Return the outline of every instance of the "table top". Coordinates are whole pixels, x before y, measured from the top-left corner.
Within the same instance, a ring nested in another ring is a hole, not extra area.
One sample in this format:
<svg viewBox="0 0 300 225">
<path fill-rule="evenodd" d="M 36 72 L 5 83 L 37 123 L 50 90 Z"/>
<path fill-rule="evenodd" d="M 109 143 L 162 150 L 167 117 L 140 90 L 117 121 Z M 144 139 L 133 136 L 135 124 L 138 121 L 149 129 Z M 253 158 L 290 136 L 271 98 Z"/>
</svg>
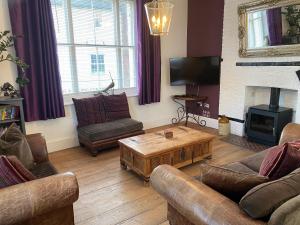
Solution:
<svg viewBox="0 0 300 225">
<path fill-rule="evenodd" d="M 180 126 L 167 129 L 166 130 L 173 132 L 173 138 L 169 139 L 165 138 L 164 134 L 164 130 L 157 132 L 149 133 L 120 140 L 118 141 L 122 144 L 130 148 L 141 155 L 147 157 L 159 154 L 165 152 L 169 151 L 175 148 L 179 148 L 195 143 L 205 142 L 214 139 L 214 135 L 197 130 L 187 127 Z"/>
</svg>

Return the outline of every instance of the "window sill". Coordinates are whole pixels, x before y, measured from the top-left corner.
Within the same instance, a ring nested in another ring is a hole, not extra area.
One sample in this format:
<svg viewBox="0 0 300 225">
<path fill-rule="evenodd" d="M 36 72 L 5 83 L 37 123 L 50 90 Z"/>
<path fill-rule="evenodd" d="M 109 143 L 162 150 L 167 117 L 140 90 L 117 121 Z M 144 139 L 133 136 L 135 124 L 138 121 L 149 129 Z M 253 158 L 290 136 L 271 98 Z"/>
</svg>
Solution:
<svg viewBox="0 0 300 225">
<path fill-rule="evenodd" d="M 66 106 L 73 105 L 72 97 L 73 98 L 80 99 L 85 98 L 94 97 L 95 94 L 99 92 L 85 92 L 83 93 L 66 94 L 63 96 L 64 100 L 64 105 Z M 126 88 L 124 89 L 116 89 L 114 90 L 114 94 L 120 94 L 124 92 L 125 92 L 128 98 L 130 97 L 134 97 L 138 96 L 138 93 L 137 88 Z"/>
</svg>

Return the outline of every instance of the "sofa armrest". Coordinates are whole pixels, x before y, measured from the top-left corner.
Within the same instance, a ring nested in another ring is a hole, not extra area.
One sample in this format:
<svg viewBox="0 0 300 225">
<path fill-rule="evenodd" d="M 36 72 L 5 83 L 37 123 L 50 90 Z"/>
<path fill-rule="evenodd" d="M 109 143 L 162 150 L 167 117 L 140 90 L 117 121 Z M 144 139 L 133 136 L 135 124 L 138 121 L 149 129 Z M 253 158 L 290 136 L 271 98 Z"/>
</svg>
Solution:
<svg viewBox="0 0 300 225">
<path fill-rule="evenodd" d="M 290 123 L 289 124 L 285 126 L 281 134 L 280 140 L 279 143 L 280 145 L 285 143 L 288 142 L 295 141 L 300 139 L 300 124 Z"/>
<path fill-rule="evenodd" d="M 249 217 L 241 210 L 237 204 L 204 184 L 176 169 L 167 165 L 156 167 L 152 174 L 150 180 L 152 187 L 166 199 L 170 205 L 176 209 L 180 214 L 194 224 L 209 225 L 226 224 L 245 225 L 251 225 L 266 224 L 263 222 L 254 220 Z"/>
<path fill-rule="evenodd" d="M 61 174 L 24 183 L 1 189 L 0 192 L 0 225 L 5 225 L 18 224 L 28 220 L 53 211 L 73 204 L 78 199 L 79 191 L 77 180 L 74 174 L 70 173 Z"/>
<path fill-rule="evenodd" d="M 41 163 L 47 161 L 48 161 L 48 154 L 46 142 L 42 134 L 38 133 L 36 134 L 26 135 L 26 138 L 32 152 L 34 159 L 36 163 Z"/>
</svg>

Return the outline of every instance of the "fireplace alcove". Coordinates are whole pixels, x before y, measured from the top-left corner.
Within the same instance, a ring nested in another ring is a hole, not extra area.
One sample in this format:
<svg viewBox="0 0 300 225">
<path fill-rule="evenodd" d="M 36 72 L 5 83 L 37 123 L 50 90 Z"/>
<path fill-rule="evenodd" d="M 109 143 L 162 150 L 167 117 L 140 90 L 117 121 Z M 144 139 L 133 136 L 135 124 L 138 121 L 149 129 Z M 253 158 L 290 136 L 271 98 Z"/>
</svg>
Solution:
<svg viewBox="0 0 300 225">
<path fill-rule="evenodd" d="M 288 123 L 293 121 L 294 111 L 296 110 L 296 106 L 298 95 L 298 91 L 277 88 L 255 87 L 247 87 L 246 92 L 246 101 L 247 107 L 245 107 L 246 122 L 245 123 L 245 132 L 248 140 L 271 146 L 273 146 L 277 144 L 281 134 L 283 127 Z"/>
</svg>

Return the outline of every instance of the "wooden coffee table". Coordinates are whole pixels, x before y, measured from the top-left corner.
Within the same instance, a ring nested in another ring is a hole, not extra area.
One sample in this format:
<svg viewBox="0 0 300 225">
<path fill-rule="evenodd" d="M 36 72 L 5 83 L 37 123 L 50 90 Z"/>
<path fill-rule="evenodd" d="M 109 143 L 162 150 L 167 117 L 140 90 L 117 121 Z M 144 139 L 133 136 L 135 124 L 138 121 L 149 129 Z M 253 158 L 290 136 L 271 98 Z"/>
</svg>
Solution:
<svg viewBox="0 0 300 225">
<path fill-rule="evenodd" d="M 164 136 L 164 131 L 149 133 L 146 134 L 119 140 L 120 148 L 120 159 L 121 167 L 124 169 L 130 168 L 143 178 L 145 182 L 148 182 L 152 171 L 158 166 L 164 164 L 168 164 L 173 166 L 179 168 L 189 165 L 204 159 L 205 158 L 210 158 L 212 154 L 212 141 L 215 136 L 210 134 L 186 127 L 180 126 L 178 127 L 167 129 L 173 131 L 174 135 L 173 139 L 166 139 Z"/>
</svg>

